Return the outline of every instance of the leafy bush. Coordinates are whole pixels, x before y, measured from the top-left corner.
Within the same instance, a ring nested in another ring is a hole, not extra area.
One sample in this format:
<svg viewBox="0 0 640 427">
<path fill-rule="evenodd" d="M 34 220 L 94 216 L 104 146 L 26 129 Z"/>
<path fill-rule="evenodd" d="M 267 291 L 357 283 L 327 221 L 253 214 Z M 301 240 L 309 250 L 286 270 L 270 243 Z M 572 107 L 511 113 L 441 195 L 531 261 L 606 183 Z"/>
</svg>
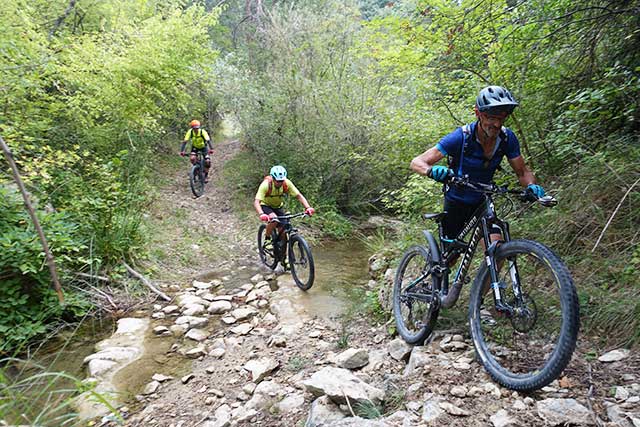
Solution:
<svg viewBox="0 0 640 427">
<path fill-rule="evenodd" d="M 10 187 L 0 185 L 0 276 L 3 284 L 0 288 L 0 312 L 5 313 L 0 319 L 0 333 L 3 337 L 0 347 L 0 353 L 6 352 L 44 332 L 48 321 L 58 317 L 71 310 L 76 313 L 86 310 L 86 305 L 72 297 L 67 300 L 67 306 L 60 306 L 55 293 L 50 287 L 51 279 L 49 271 L 45 263 L 45 256 L 40 242 L 19 194 Z M 52 253 L 56 258 L 58 267 L 62 270 L 66 268 L 79 268 L 88 261 L 79 256 L 87 248 L 77 240 L 78 226 L 70 222 L 68 215 L 59 213 L 46 213 L 39 209 L 38 215 Z"/>
</svg>

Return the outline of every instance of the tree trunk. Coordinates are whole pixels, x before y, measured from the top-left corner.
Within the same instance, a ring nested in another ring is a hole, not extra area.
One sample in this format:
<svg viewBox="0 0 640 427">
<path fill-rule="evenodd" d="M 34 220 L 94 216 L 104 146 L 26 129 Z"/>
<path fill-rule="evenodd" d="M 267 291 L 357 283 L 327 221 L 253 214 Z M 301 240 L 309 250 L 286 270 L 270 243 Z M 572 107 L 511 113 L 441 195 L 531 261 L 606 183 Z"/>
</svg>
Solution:
<svg viewBox="0 0 640 427">
<path fill-rule="evenodd" d="M 1 136 L 0 137 L 0 144 L 13 173 L 14 179 L 22 194 L 26 208 L 33 222 L 42 245 L 55 289 L 59 299 L 60 304 L 64 304 L 64 298 L 56 269 L 54 258 L 50 250 L 45 236 L 30 200 L 14 160 L 10 149 Z"/>
</svg>

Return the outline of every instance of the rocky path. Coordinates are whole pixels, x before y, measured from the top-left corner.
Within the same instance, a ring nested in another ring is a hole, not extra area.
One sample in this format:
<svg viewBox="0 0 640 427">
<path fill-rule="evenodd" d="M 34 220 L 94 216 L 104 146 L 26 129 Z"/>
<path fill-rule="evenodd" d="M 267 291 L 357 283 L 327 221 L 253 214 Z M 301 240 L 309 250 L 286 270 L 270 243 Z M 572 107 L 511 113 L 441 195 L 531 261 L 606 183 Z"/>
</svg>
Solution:
<svg viewBox="0 0 640 427">
<path fill-rule="evenodd" d="M 535 394 L 523 395 L 500 387 L 491 381 L 474 357 L 473 347 L 465 330 L 436 334 L 428 345 L 412 348 L 399 339 L 388 335 L 386 326 L 372 326 L 368 318 L 356 318 L 345 328 L 329 318 L 309 316 L 296 301 L 301 295 L 288 274 L 277 276 L 259 268 L 252 237 L 230 209 L 225 191 L 212 191 L 211 186 L 204 198 L 190 199 L 182 175 L 163 191 L 166 206 L 173 203 L 188 210 L 195 227 L 219 234 L 218 241 L 235 250 L 201 257 L 178 276 L 198 279 L 168 281 L 164 286 L 173 292 L 173 302 L 155 305 L 150 311 L 152 335 L 147 339 L 166 343 L 163 358 L 183 367 L 180 375 L 164 370 L 161 363 L 124 410 L 124 426 L 208 427 L 243 426 L 329 427 L 366 426 L 516 426 L 583 425 L 640 427 L 640 356 L 622 350 L 595 355 L 579 350 L 564 377 Z M 222 163 L 239 150 L 238 142 L 228 142 L 217 148 L 215 173 L 220 173 Z M 376 277 L 378 285 L 384 285 L 391 272 Z M 169 249 L 174 242 L 159 242 Z M 105 418 L 103 425 L 117 425 Z M 180 233 L 180 225 L 173 232 Z"/>
</svg>

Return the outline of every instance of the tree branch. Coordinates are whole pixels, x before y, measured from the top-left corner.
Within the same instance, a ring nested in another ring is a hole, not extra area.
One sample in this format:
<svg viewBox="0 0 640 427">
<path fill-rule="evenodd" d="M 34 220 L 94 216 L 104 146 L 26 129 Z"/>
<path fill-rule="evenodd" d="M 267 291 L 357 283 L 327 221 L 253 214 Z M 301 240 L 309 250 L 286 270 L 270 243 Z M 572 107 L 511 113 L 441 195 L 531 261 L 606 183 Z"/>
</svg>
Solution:
<svg viewBox="0 0 640 427">
<path fill-rule="evenodd" d="M 640 182 L 640 177 L 630 186 L 618 204 L 599 236 L 594 246 L 591 251 L 593 253 L 597 247 L 601 240 L 605 232 L 609 226 L 624 201 L 634 187 Z"/>
<path fill-rule="evenodd" d="M 161 291 L 156 288 L 151 282 L 142 275 L 136 271 L 131 267 L 123 260 L 122 263 L 129 273 L 133 276 L 138 279 L 146 286 L 162 298 L 167 301 L 171 301 L 171 298 L 169 297 Z"/>
<path fill-rule="evenodd" d="M 33 222 L 45 254 L 45 259 L 50 271 L 50 273 L 60 304 L 64 304 L 64 298 L 58 276 L 54 258 L 49 248 L 47 241 L 25 187 L 14 160 L 10 149 L 1 136 L 0 137 L 0 144 L 7 160 L 13 173 L 14 179 L 19 188 L 24 200 L 25 206 Z"/>
<path fill-rule="evenodd" d="M 49 40 L 53 37 L 55 33 L 74 8 L 75 6 L 76 0 L 70 0 L 68 6 L 64 12 L 61 16 L 57 18 L 56 23 L 55 21 L 54 26 L 51 30 L 48 37 Z"/>
</svg>

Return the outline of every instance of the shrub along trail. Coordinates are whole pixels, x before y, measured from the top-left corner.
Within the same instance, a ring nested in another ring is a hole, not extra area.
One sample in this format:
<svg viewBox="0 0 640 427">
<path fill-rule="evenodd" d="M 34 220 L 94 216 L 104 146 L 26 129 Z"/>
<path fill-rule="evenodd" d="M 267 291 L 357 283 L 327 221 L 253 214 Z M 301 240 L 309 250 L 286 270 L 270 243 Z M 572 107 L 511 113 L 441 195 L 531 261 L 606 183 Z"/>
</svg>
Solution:
<svg viewBox="0 0 640 427">
<path fill-rule="evenodd" d="M 154 215 L 163 227 L 154 246 L 158 256 L 166 257 L 159 267 L 165 291 L 172 292 L 173 301 L 149 309 L 155 334 L 148 339 L 168 342 L 166 354 L 152 356 L 158 370 L 128 390 L 137 396 L 125 407 L 125 426 L 219 426 L 238 425 L 289 426 L 413 426 L 441 425 L 466 426 L 530 426 L 559 425 L 640 426 L 640 356 L 617 350 L 604 355 L 587 352 L 582 342 L 564 376 L 539 392 L 526 396 L 500 387 L 491 381 L 475 358 L 466 328 L 434 334 L 434 340 L 423 347 L 411 348 L 400 339 L 388 335 L 385 325 L 376 325 L 362 314 L 343 325 L 325 317 L 311 317 L 304 311 L 303 296 L 287 273 L 277 276 L 260 268 L 254 242 L 256 221 L 242 221 L 229 204 L 232 189 L 224 187 L 221 177 L 223 163 L 240 150 L 238 141 L 227 141 L 217 146 L 213 158 L 212 179 L 203 198 L 192 199 L 184 167 L 164 187 Z M 384 277 L 377 277 L 378 286 L 387 286 Z"/>
</svg>

